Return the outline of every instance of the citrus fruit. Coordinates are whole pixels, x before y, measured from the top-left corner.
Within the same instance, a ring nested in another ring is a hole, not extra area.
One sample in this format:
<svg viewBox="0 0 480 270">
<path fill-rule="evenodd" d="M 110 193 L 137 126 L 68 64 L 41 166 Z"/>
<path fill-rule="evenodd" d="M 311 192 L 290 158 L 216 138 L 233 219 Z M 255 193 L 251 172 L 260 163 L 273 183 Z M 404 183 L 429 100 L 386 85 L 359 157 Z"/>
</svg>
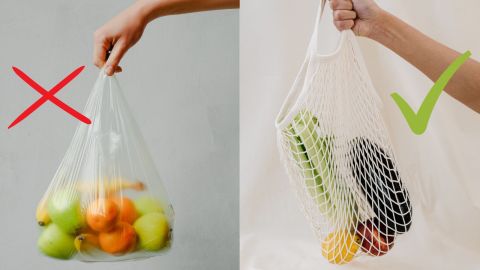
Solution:
<svg viewBox="0 0 480 270">
<path fill-rule="evenodd" d="M 113 227 L 111 231 L 105 232 L 101 232 L 98 237 L 99 243 L 102 250 L 109 253 L 116 255 L 120 255 L 130 251 L 134 249 L 136 245 L 136 234 L 134 228 L 130 224 L 123 222 L 119 222 Z"/>
<path fill-rule="evenodd" d="M 100 198 L 94 201 L 88 206 L 86 216 L 86 221 L 90 228 L 98 232 L 104 232 L 110 230 L 115 224 L 117 219 L 118 213 L 118 207 L 115 202 L 111 199 Z"/>
<path fill-rule="evenodd" d="M 360 245 L 360 240 L 358 236 L 349 232 L 348 230 L 343 230 L 330 233 L 324 240 L 322 244 L 322 254 L 330 263 L 335 264 L 345 264 L 351 262 L 359 249 Z"/>
<path fill-rule="evenodd" d="M 119 221 L 128 222 L 126 223 L 132 224 L 134 223 L 138 216 L 134 203 L 129 198 L 125 197 L 118 197 L 113 200 L 117 204 L 119 211 L 118 217 Z"/>
</svg>

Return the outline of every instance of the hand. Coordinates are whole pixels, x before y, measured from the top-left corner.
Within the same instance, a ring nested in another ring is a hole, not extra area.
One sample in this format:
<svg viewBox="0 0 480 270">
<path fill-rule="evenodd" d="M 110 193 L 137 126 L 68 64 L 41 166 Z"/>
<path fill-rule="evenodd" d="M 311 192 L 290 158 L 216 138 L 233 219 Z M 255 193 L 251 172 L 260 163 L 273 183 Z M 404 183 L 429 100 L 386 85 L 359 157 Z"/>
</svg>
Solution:
<svg viewBox="0 0 480 270">
<path fill-rule="evenodd" d="M 140 39 L 147 24 L 147 20 L 140 10 L 135 4 L 125 10 L 94 32 L 94 50 L 93 61 L 96 66 L 100 68 L 106 66 L 105 70 L 107 75 L 111 76 L 116 72 L 121 72 L 122 70 L 119 64 L 122 58 L 129 48 L 136 44 Z M 112 51 L 111 52 L 107 60 L 108 51 Z"/>
<path fill-rule="evenodd" d="M 384 11 L 372 0 L 331 0 L 330 4 L 333 11 L 334 23 L 336 27 L 339 31 L 352 29 L 355 34 L 359 36 L 372 37 L 375 33 L 376 29 L 380 26 Z"/>
</svg>

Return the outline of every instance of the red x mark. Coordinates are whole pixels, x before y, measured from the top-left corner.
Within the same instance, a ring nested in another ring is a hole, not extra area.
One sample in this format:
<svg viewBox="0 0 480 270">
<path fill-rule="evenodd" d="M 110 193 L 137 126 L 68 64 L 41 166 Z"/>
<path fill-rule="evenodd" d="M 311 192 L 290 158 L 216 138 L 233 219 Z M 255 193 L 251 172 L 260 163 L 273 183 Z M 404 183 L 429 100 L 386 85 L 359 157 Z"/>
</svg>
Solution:
<svg viewBox="0 0 480 270">
<path fill-rule="evenodd" d="M 39 99 L 29 107 L 12 122 L 8 128 L 9 129 L 16 125 L 27 117 L 47 101 L 49 100 L 58 106 L 66 112 L 73 116 L 79 120 L 87 124 L 91 124 L 90 118 L 89 119 L 66 104 L 54 96 L 58 92 L 82 72 L 85 67 L 86 66 L 82 66 L 76 69 L 56 85 L 52 89 L 47 91 L 27 75 L 22 71 L 16 67 L 12 67 L 13 71 L 23 80 L 34 89 L 43 96 Z"/>
</svg>

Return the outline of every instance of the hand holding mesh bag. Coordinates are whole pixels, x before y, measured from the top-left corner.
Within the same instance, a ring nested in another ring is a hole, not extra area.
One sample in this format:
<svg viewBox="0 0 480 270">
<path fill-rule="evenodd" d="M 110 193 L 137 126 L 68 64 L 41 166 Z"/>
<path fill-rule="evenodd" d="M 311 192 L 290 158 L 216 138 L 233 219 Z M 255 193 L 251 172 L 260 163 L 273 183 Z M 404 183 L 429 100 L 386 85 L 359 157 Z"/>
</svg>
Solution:
<svg viewBox="0 0 480 270">
<path fill-rule="evenodd" d="M 322 254 L 330 262 L 336 264 L 345 264 L 362 254 L 381 256 L 390 252 L 399 235 L 408 232 L 412 221 L 412 211 L 408 193 L 404 186 L 387 132 L 380 113 L 381 102 L 375 91 L 363 61 L 362 56 L 354 35 L 350 30 L 341 32 L 338 48 L 331 55 L 319 55 L 318 50 L 318 28 L 325 2 L 324 0 L 317 16 L 317 21 L 305 62 L 276 120 L 280 152 L 292 183 L 305 213 L 322 245 Z"/>
<path fill-rule="evenodd" d="M 36 219 L 41 226 L 38 246 L 41 252 L 48 256 L 59 259 L 69 259 L 74 258 L 84 261 L 112 261 L 145 258 L 160 254 L 169 249 L 172 239 L 174 212 L 157 171 L 150 156 L 139 129 L 131 114 L 115 77 L 107 77 L 102 69 L 86 105 L 85 113 L 92 121 L 91 125 L 79 124 L 68 150 L 42 199 L 38 205 Z"/>
</svg>

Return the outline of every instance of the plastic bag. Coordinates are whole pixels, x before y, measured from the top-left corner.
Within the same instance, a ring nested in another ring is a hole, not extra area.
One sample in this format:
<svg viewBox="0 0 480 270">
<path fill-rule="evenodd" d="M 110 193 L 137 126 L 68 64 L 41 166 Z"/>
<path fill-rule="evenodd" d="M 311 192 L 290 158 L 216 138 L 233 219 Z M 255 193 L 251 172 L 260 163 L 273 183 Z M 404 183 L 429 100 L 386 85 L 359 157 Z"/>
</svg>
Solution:
<svg viewBox="0 0 480 270">
<path fill-rule="evenodd" d="M 318 51 L 318 31 L 325 2 L 324 0 L 317 16 L 316 25 L 304 64 L 276 120 L 280 152 L 303 209 L 322 245 L 322 255 L 332 264 L 345 264 L 362 254 L 381 256 L 389 252 L 400 235 L 408 231 L 412 222 L 412 209 L 408 193 L 403 183 L 386 128 L 380 113 L 381 103 L 373 87 L 353 32 L 349 30 L 341 33 L 338 47 L 331 55 L 320 55 Z"/>
<path fill-rule="evenodd" d="M 130 112 L 117 80 L 113 77 L 107 77 L 102 69 L 86 105 L 85 115 L 93 121 L 91 125 L 79 124 L 72 141 L 51 183 L 37 207 L 36 219 L 41 228 L 38 244 L 40 251 L 50 257 L 61 259 L 69 259 L 73 258 L 84 261 L 112 261 L 144 258 L 159 255 L 171 247 L 174 218 L 174 211 L 137 125 Z"/>
</svg>

